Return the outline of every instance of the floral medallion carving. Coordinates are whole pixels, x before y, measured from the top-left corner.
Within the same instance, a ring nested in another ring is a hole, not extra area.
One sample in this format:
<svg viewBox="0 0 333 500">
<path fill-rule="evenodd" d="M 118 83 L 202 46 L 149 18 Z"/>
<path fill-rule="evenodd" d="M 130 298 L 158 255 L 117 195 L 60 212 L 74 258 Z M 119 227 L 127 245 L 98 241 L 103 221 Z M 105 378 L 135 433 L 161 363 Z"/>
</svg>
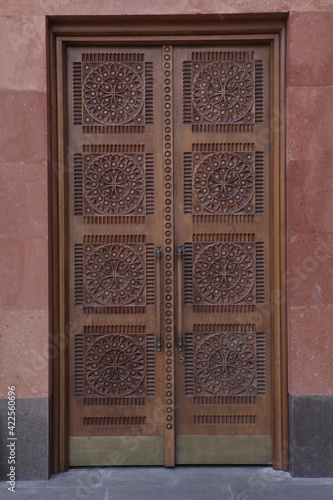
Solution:
<svg viewBox="0 0 333 500">
<path fill-rule="evenodd" d="M 85 396 L 91 396 L 95 394 L 107 397 L 142 396 L 147 392 L 144 386 L 145 378 L 145 354 L 144 337 L 138 335 L 134 336 L 115 334 L 109 334 L 96 339 L 89 335 L 85 339 L 85 359 L 84 364 L 86 381 L 88 385 L 85 389 Z"/>
<path fill-rule="evenodd" d="M 194 303 L 199 304 L 205 303 L 212 304 L 224 304 L 253 303 L 254 299 L 253 291 L 255 279 L 255 272 L 253 256 L 255 245 L 252 243 L 241 244 L 228 242 L 208 244 L 195 244 L 194 249 L 196 254 L 194 262 L 194 283 L 198 292 L 194 298 Z"/>
<path fill-rule="evenodd" d="M 254 206 L 252 200 L 254 192 L 254 177 L 252 168 L 250 164 L 253 160 L 253 155 L 249 153 L 243 155 L 234 153 L 221 152 L 207 155 L 198 154 L 194 154 L 194 166 L 193 187 L 196 202 L 193 207 L 193 214 L 208 213 L 219 214 L 254 213 Z"/>
<path fill-rule="evenodd" d="M 86 169 L 83 182 L 84 186 L 84 194 L 87 204 L 85 207 L 85 214 L 120 215 L 126 215 L 131 214 L 135 215 L 144 213 L 143 199 L 145 190 L 145 183 L 143 171 L 144 154 L 140 153 L 135 155 L 113 153 L 99 156 L 95 158 L 91 155 L 86 155 L 84 159 L 88 166 Z"/>
<path fill-rule="evenodd" d="M 144 245 L 128 245 L 118 244 L 96 245 L 85 245 L 85 255 L 84 280 L 86 292 L 85 299 L 85 304 L 90 305 L 95 305 L 116 306 L 130 304 L 137 304 L 142 305 L 144 301 L 143 293 L 145 281 L 145 265 L 143 257 L 145 250 Z"/>
<path fill-rule="evenodd" d="M 194 111 L 194 123 L 230 124 L 240 122 L 245 123 L 254 123 L 254 116 L 252 110 L 254 99 L 254 82 L 251 74 L 253 70 L 253 63 L 249 61 L 244 63 L 227 61 L 205 63 L 197 62 L 193 62 L 194 76 L 192 90 L 192 99 Z"/>
<path fill-rule="evenodd" d="M 234 395 L 241 394 L 256 395 L 255 381 L 256 373 L 256 367 L 255 334 L 251 333 L 244 334 L 230 333 L 229 332 L 205 336 L 201 335 L 195 335 L 194 372 L 194 394 L 199 395 L 209 394 L 216 395 Z"/>
<path fill-rule="evenodd" d="M 122 125 L 131 123 L 136 124 L 143 124 L 144 86 L 143 74 L 144 70 L 144 63 L 127 64 L 118 62 L 110 62 L 101 64 L 83 63 L 83 71 L 87 75 L 84 81 L 83 88 L 84 116 L 84 124 Z"/>
</svg>

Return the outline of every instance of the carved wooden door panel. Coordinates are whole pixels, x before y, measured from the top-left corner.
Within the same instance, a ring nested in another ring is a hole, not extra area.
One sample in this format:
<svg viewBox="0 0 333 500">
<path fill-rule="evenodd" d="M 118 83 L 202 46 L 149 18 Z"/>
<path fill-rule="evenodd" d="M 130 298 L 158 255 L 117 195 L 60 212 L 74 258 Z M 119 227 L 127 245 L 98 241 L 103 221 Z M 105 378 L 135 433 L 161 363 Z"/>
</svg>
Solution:
<svg viewBox="0 0 333 500">
<path fill-rule="evenodd" d="M 150 465 L 182 463 L 269 463 L 271 459 L 271 384 L 268 362 L 270 358 L 270 312 L 267 299 L 270 287 L 269 180 L 269 144 L 266 139 L 269 113 L 269 52 L 266 46 L 190 47 L 81 47 L 69 47 L 67 57 L 68 171 L 65 201 L 67 206 L 68 304 L 66 313 L 70 327 L 69 366 L 69 405 L 70 465 Z"/>
<path fill-rule="evenodd" d="M 160 48 L 140 49 L 117 47 L 90 49 L 71 48 L 68 54 L 69 96 L 68 107 L 69 139 L 68 164 L 74 167 L 69 173 L 67 198 L 69 218 L 69 319 L 75 330 L 70 347 L 70 419 L 70 465 L 137 464 L 163 464 L 164 419 L 161 413 L 164 389 L 163 353 L 156 348 L 160 317 L 160 288 L 158 280 L 161 264 L 159 246 L 163 244 L 163 204 L 159 201 L 163 177 L 161 161 L 162 135 L 156 126 L 161 120 L 161 108 L 153 105 L 162 99 L 162 90 L 156 77 L 161 71 Z"/>
<path fill-rule="evenodd" d="M 266 47 L 216 47 L 174 48 L 174 102 L 183 102 L 182 111 L 175 107 L 175 140 L 174 144 L 175 184 L 175 241 L 179 248 L 179 272 L 184 289 L 177 301 L 182 315 L 179 319 L 176 362 L 177 398 L 176 427 L 177 431 L 177 463 L 269 463 L 271 459 L 271 385 L 267 362 L 270 355 L 270 313 L 267 299 L 270 287 L 269 180 L 269 146 L 267 133 L 269 120 L 269 53 Z"/>
</svg>

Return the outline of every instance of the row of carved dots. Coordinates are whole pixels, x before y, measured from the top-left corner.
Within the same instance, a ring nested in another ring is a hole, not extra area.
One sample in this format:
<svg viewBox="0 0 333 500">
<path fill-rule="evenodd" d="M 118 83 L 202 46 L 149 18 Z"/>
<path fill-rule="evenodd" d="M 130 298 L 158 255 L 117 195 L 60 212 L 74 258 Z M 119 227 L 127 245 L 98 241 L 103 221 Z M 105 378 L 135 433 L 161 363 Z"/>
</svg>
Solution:
<svg viewBox="0 0 333 500">
<path fill-rule="evenodd" d="M 172 278 L 173 255 L 172 246 L 172 208 L 171 210 L 172 196 L 171 170 L 172 164 L 172 144 L 171 125 L 172 121 L 171 104 L 172 95 L 171 92 L 171 49 L 169 45 L 164 48 L 164 59 L 163 63 L 164 79 L 164 151 L 165 195 L 166 202 L 165 209 L 165 241 L 166 293 L 166 316 L 165 320 L 166 332 L 166 427 L 170 431 L 173 427 L 173 395 L 172 374 L 173 368 L 172 349 L 172 325 L 173 321 L 172 316 L 173 287 Z"/>
</svg>

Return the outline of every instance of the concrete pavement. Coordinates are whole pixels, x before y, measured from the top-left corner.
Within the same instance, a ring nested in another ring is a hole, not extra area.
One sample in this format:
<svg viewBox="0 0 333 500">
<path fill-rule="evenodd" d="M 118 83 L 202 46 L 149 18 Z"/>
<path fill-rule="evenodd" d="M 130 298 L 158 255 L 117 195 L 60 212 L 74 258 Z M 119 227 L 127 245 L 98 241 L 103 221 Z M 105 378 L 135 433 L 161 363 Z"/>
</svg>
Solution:
<svg viewBox="0 0 333 500">
<path fill-rule="evenodd" d="M 84 468 L 72 469 L 68 472 L 54 476 L 48 481 L 20 481 L 16 483 L 16 490 L 15 494 L 7 490 L 8 485 L 4 482 L 0 482 L 0 500 L 14 499 L 20 500 L 158 500 L 333 500 L 333 478 L 292 478 L 287 472 L 275 471 L 268 467 L 206 467 L 180 466 L 173 469 L 158 467 L 100 468 Z"/>
</svg>

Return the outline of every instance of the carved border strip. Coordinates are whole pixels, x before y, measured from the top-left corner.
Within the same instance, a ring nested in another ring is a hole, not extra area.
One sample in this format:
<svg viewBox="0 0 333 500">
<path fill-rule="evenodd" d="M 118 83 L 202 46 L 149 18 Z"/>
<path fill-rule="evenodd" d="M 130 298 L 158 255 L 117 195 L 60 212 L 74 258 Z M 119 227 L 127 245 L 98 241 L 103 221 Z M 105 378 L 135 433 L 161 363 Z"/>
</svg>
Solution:
<svg viewBox="0 0 333 500">
<path fill-rule="evenodd" d="M 192 108 L 191 93 L 192 95 L 191 88 L 191 81 L 192 63 L 189 61 L 184 61 L 183 64 L 183 124 L 191 124 L 192 120 Z"/>
<path fill-rule="evenodd" d="M 263 76 L 263 60 L 256 60 L 255 63 L 255 120 L 257 124 L 263 122 L 264 110 L 264 104 L 263 91 L 264 87 Z"/>
<path fill-rule="evenodd" d="M 236 143 L 196 143 L 192 144 L 192 151 L 195 152 L 213 153 L 220 152 L 255 152 L 255 143 L 234 142 Z"/>
<path fill-rule="evenodd" d="M 146 272 L 146 300 L 147 305 L 155 305 L 155 267 L 154 244 L 147 244 L 146 249 L 146 267 L 147 271 Z"/>
<path fill-rule="evenodd" d="M 82 155 L 75 153 L 74 156 L 74 215 L 81 216 L 83 215 L 83 190 L 82 167 Z"/>
<path fill-rule="evenodd" d="M 153 62 L 145 62 L 145 81 L 146 85 L 145 98 L 145 121 L 146 125 L 152 125 L 154 122 L 154 91 Z"/>
<path fill-rule="evenodd" d="M 144 416 L 110 416 L 106 417 L 83 417 L 83 426 L 139 426 L 146 425 L 147 418 Z"/>
<path fill-rule="evenodd" d="M 257 335 L 257 392 L 258 396 L 264 396 L 266 393 L 266 345 L 265 334 L 260 331 Z"/>
<path fill-rule="evenodd" d="M 237 425 L 244 424 L 242 425 L 251 424 L 257 424 L 257 415 L 194 415 L 193 420 L 194 425 L 214 425 L 218 424 L 229 425 Z"/>
<path fill-rule="evenodd" d="M 83 243 L 99 244 L 110 243 L 121 243 L 125 244 L 132 243 L 136 244 L 141 243 L 145 243 L 146 239 L 145 235 L 138 235 L 133 234 L 129 235 L 83 235 Z"/>
<path fill-rule="evenodd" d="M 201 51 L 195 52 L 192 53 L 192 61 L 226 61 L 249 61 L 254 60 L 255 52 L 253 51 L 209 51 L 205 52 Z"/>
<path fill-rule="evenodd" d="M 174 320 L 173 316 L 174 304 L 174 280 L 173 275 L 174 263 L 173 240 L 173 212 L 172 208 L 173 198 L 173 139 L 172 126 L 173 122 L 172 101 L 172 46 L 163 46 L 163 117 L 164 121 L 163 134 L 164 189 L 165 204 L 164 212 L 165 230 L 164 245 L 165 289 L 166 297 L 164 313 L 165 335 L 165 367 L 166 373 L 165 398 L 166 408 L 165 427 L 167 432 L 166 437 L 166 463 L 170 465 L 174 464 L 174 453 L 171 451 L 174 446 L 174 428 L 174 371 L 173 340 Z"/>
<path fill-rule="evenodd" d="M 121 53 L 108 52 L 104 53 L 82 53 L 82 62 L 94 62 L 98 63 L 107 62 L 121 62 L 125 63 L 142 62 L 144 61 L 144 53 Z"/>
<path fill-rule="evenodd" d="M 82 71 L 80 62 L 74 62 L 73 65 L 73 125 L 82 125 Z"/>
<path fill-rule="evenodd" d="M 145 144 L 84 144 L 82 148 L 83 153 L 98 153 L 96 154 L 103 153 L 124 153 L 122 154 L 131 153 L 145 153 Z"/>
<path fill-rule="evenodd" d="M 133 398 L 122 399 L 112 398 L 83 398 L 83 405 L 88 407 L 95 406 L 111 406 L 115 407 L 132 406 L 145 406 L 146 402 L 145 397 L 137 398 L 133 397 Z"/>
<path fill-rule="evenodd" d="M 265 276 L 264 255 L 264 242 L 256 242 L 256 303 L 261 304 L 265 303 Z"/>
<path fill-rule="evenodd" d="M 75 397 L 79 398 L 83 398 L 83 391 L 84 387 L 83 380 L 83 337 L 80 333 L 80 335 L 76 335 L 74 340 L 75 362 L 74 387 L 74 393 Z"/>
<path fill-rule="evenodd" d="M 151 153 L 146 153 L 146 215 L 154 215 L 154 202 L 155 204 L 154 195 L 154 155 Z"/>
<path fill-rule="evenodd" d="M 264 157 L 263 152 L 256 151 L 255 156 L 255 213 L 260 214 L 264 213 Z"/>
<path fill-rule="evenodd" d="M 184 190 L 184 213 L 191 215 L 192 213 L 192 176 L 192 153 L 184 153 L 184 184 L 183 182 Z"/>
</svg>

